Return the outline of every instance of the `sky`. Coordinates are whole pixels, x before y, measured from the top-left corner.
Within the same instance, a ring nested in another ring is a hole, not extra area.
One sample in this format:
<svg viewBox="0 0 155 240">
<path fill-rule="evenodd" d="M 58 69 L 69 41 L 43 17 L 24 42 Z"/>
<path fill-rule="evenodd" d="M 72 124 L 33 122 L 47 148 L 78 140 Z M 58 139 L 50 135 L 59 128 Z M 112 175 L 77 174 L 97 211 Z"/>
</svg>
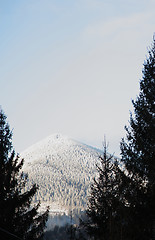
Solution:
<svg viewBox="0 0 155 240">
<path fill-rule="evenodd" d="M 19 153 L 38 141 L 56 132 L 92 146 L 102 149 L 104 134 L 109 145 L 109 152 L 119 156 L 120 150 L 120 141 L 126 134 L 123 126 L 128 125 L 130 111 L 133 111 L 131 100 L 136 98 L 139 93 L 139 82 L 142 77 L 143 64 L 152 41 L 155 30 L 155 0 L 34 0 L 0 0 L 0 104 L 7 117 L 10 127 L 13 131 L 13 143 L 15 150 Z"/>
</svg>

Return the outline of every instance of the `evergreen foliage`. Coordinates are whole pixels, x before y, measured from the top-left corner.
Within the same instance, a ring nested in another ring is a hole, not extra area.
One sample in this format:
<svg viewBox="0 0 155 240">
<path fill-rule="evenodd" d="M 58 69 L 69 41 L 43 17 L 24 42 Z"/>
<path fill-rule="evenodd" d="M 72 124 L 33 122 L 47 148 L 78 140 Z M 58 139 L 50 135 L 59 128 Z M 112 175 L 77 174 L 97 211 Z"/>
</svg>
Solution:
<svg viewBox="0 0 155 240">
<path fill-rule="evenodd" d="M 32 199 L 39 187 L 35 184 L 27 191 L 24 191 L 24 188 L 28 180 L 28 176 L 21 171 L 24 161 L 24 159 L 20 160 L 19 155 L 16 155 L 12 145 L 12 130 L 11 132 L 9 126 L 6 121 L 6 117 L 3 111 L 0 108 L 0 240 L 19 239 L 31 240 L 36 239 L 42 239 L 43 235 L 43 231 L 48 217 L 48 210 L 42 214 L 38 215 L 38 210 L 40 203 L 32 206 Z"/>
<path fill-rule="evenodd" d="M 72 226 L 67 224 L 64 226 L 60 226 L 62 227 L 56 226 L 52 229 L 49 231 L 45 232 L 44 240 L 52 240 L 50 239 L 59 240 L 71 240 L 69 239 L 78 240 L 82 240 L 82 238 L 78 238 L 78 230 L 77 226 Z M 72 230 L 72 234 L 71 232 Z"/>
<path fill-rule="evenodd" d="M 124 174 L 118 166 L 117 160 L 113 158 L 113 156 L 107 154 L 107 147 L 105 142 L 104 144 L 104 151 L 103 156 L 99 157 L 101 163 L 97 164 L 98 178 L 94 178 L 94 181 L 91 187 L 91 194 L 89 199 L 88 206 L 86 213 L 87 217 L 87 220 L 81 222 L 83 226 L 86 230 L 91 239 L 104 240 L 109 240 L 122 239 L 123 223 L 122 219 L 123 213 L 124 199 L 121 195 L 122 183 L 123 183 L 122 178 L 126 178 Z"/>
<path fill-rule="evenodd" d="M 128 203 L 130 209 L 130 213 L 127 217 L 126 220 L 128 224 L 127 228 L 128 234 L 128 239 L 145 240 L 155 239 L 155 232 L 154 234 L 155 226 L 155 34 L 154 36 L 153 43 L 151 47 L 148 52 L 148 57 L 144 63 L 142 80 L 140 82 L 140 91 L 139 95 L 135 101 L 132 101 L 134 109 L 134 114 L 131 113 L 129 123 L 130 123 L 129 127 L 125 126 L 126 132 L 126 139 L 122 139 L 121 146 L 121 160 L 128 172 L 131 181 L 126 182 L 126 188 L 130 188 L 126 199 Z"/>
<path fill-rule="evenodd" d="M 154 36 L 153 43 L 148 53 L 148 57 L 144 64 L 143 72 L 143 77 L 140 83 L 140 93 L 136 100 L 137 101 L 132 101 L 134 108 L 134 113 L 130 115 L 129 127 L 125 127 L 127 133 L 126 135 L 126 139 L 122 139 L 121 146 L 121 159 L 119 164 L 106 154 L 106 143 L 104 146 L 104 153 L 103 157 L 100 157 L 101 163 L 97 168 L 99 176 L 97 180 L 95 178 L 91 188 L 91 194 L 88 205 L 87 213 L 87 220 L 81 222 L 91 239 L 100 240 L 100 239 L 107 240 L 113 239 L 114 240 L 150 240 L 155 239 L 155 34 Z"/>
</svg>

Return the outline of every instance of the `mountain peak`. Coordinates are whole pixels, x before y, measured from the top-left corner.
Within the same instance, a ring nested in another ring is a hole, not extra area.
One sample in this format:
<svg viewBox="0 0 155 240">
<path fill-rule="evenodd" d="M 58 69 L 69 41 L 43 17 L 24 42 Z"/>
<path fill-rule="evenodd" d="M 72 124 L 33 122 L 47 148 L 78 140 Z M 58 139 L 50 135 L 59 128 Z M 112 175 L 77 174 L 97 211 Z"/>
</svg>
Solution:
<svg viewBox="0 0 155 240">
<path fill-rule="evenodd" d="M 52 207 L 54 203 L 67 209 L 69 207 L 81 209 L 85 208 L 92 178 L 96 175 L 96 162 L 101 151 L 71 139 L 66 136 L 59 134 L 54 134 L 49 136 L 41 141 L 33 145 L 24 151 L 21 155 L 25 160 L 24 171 L 28 173 L 29 179 L 29 184 L 37 183 L 39 186 L 39 190 L 35 200 L 37 201 L 41 200 L 41 202 L 46 203 Z"/>
</svg>

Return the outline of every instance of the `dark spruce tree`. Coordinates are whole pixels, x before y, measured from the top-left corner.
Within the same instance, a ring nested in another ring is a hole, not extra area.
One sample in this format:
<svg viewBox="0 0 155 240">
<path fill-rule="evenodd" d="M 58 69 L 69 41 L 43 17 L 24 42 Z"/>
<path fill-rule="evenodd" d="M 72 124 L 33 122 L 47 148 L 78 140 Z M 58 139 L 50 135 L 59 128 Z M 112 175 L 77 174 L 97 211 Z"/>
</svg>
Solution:
<svg viewBox="0 0 155 240">
<path fill-rule="evenodd" d="M 155 239 L 155 170 L 155 36 L 154 34 L 153 42 L 151 47 L 148 52 L 148 57 L 144 63 L 142 79 L 140 82 L 140 91 L 139 95 L 135 101 L 132 101 L 134 109 L 134 113 L 130 115 L 129 127 L 125 127 L 126 131 L 126 138 L 122 139 L 121 146 L 121 160 L 128 172 L 128 174 L 132 182 L 129 187 L 129 182 L 126 183 L 126 188 L 131 188 L 126 197 L 127 202 L 130 209 L 130 213 L 126 219 L 126 221 L 128 224 L 127 230 L 129 239 L 144 240 L 148 240 Z"/>
<path fill-rule="evenodd" d="M 24 162 L 23 158 L 21 161 L 18 155 L 16 155 L 12 145 L 12 132 L 10 131 L 8 123 L 6 121 L 6 117 L 3 111 L 0 108 L 0 239 L 2 240 L 21 239 L 25 240 L 42 239 L 45 226 L 48 216 L 48 210 L 42 214 L 38 214 L 38 209 L 40 204 L 34 205 L 32 203 L 32 199 L 36 192 L 37 192 L 38 186 L 34 184 L 28 191 L 24 191 L 25 186 L 27 182 L 28 176 L 21 171 Z"/>
<path fill-rule="evenodd" d="M 100 239 L 105 240 L 112 240 L 119 239 L 119 240 L 123 239 L 123 221 L 124 197 L 121 195 L 122 191 L 122 185 L 126 177 L 120 169 L 118 165 L 118 161 L 111 155 L 107 154 L 107 147 L 104 141 L 104 149 L 103 156 L 100 156 L 99 159 L 100 160 L 97 166 L 98 177 L 94 179 L 93 183 L 91 186 L 91 193 L 89 198 L 88 205 L 86 212 L 86 219 L 81 221 L 82 228 L 84 228 L 91 239 L 100 240 Z"/>
</svg>

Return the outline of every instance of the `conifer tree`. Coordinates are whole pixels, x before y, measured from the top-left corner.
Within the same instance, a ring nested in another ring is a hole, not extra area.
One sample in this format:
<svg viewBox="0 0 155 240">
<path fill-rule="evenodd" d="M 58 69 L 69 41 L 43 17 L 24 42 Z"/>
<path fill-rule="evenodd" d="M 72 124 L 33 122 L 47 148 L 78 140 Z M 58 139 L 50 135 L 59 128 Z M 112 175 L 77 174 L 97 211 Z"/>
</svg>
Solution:
<svg viewBox="0 0 155 240">
<path fill-rule="evenodd" d="M 36 184 L 30 187 L 28 191 L 25 191 L 24 189 L 28 179 L 27 175 L 21 171 L 24 162 L 23 158 L 21 161 L 18 155 L 16 155 L 12 145 L 12 130 L 11 132 L 9 126 L 6 121 L 6 117 L 3 111 L 0 108 L 0 240 L 23 239 L 24 240 L 42 239 L 45 226 L 48 216 L 48 210 L 42 214 L 38 214 L 38 209 L 40 204 L 32 205 L 32 199 L 37 191 L 38 187 Z"/>
<path fill-rule="evenodd" d="M 126 139 L 122 139 L 121 146 L 121 159 L 132 181 L 132 187 L 130 186 L 130 191 L 127 197 L 127 201 L 130 209 L 130 215 L 126 221 L 128 222 L 128 226 L 127 231 L 131 232 L 132 239 L 150 240 L 155 238 L 155 232 L 154 234 L 155 226 L 155 36 L 154 34 L 153 43 L 151 47 L 148 52 L 148 57 L 144 63 L 142 79 L 140 82 L 140 92 L 138 96 L 135 101 L 132 101 L 134 109 L 134 113 L 130 115 L 129 127 L 125 126 L 126 132 Z M 127 183 L 127 189 L 129 186 L 129 184 Z"/>
<path fill-rule="evenodd" d="M 86 212 L 87 220 L 82 221 L 82 225 L 90 237 L 90 239 L 101 240 L 99 239 L 106 240 L 113 240 L 117 239 L 122 240 L 123 225 L 122 220 L 124 204 L 124 200 L 120 193 L 121 193 L 122 183 L 122 178 L 125 178 L 125 176 L 118 166 L 117 160 L 113 158 L 113 156 L 107 154 L 107 147 L 105 142 L 104 144 L 104 151 L 103 156 L 99 157 L 100 161 L 97 165 L 98 178 L 95 178 L 91 187 L 91 194 L 89 199 L 87 211 Z"/>
</svg>

